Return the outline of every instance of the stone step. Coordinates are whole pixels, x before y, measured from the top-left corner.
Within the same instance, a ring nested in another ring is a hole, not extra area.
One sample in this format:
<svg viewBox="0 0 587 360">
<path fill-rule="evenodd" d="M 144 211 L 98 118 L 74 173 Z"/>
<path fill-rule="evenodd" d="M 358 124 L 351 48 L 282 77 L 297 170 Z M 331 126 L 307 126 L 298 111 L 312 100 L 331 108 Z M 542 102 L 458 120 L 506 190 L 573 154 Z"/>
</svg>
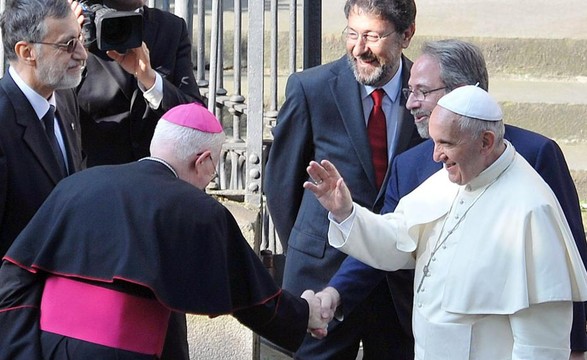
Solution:
<svg viewBox="0 0 587 360">
<path fill-rule="evenodd" d="M 524 103 L 559 104 L 580 105 L 587 105 L 587 77 L 577 77 L 569 79 L 545 79 L 517 76 L 512 76 L 496 75 L 490 74 L 490 92 L 497 100 L 505 102 L 506 101 Z"/>
<path fill-rule="evenodd" d="M 419 54 L 421 45 L 424 41 L 456 38 L 470 42 L 480 47 L 485 57 L 490 75 L 512 75 L 524 77 L 567 80 L 572 81 L 587 77 L 587 39 L 552 39 L 530 38 L 516 38 L 494 37 L 489 35 L 482 37 L 474 37 L 443 35 L 416 35 L 405 53 L 415 59 Z"/>
<path fill-rule="evenodd" d="M 515 78 L 490 77 L 490 93 L 502 104 L 506 122 L 526 128 L 563 142 L 582 142 L 587 143 L 587 95 L 587 81 L 568 81 Z"/>
</svg>

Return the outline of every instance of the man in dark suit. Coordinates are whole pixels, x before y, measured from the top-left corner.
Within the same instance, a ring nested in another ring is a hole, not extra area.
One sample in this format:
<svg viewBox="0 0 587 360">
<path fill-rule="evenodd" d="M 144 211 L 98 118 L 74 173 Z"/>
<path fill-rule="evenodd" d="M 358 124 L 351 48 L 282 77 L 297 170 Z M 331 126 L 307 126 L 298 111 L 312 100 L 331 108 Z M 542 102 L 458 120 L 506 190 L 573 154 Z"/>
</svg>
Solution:
<svg viewBox="0 0 587 360">
<path fill-rule="evenodd" d="M 412 66 L 408 89 L 404 91 L 407 96 L 407 106 L 414 116 L 420 135 L 428 139 L 428 121 L 430 114 L 436 103 L 443 95 L 459 86 L 478 83 L 481 88 L 488 89 L 488 78 L 485 61 L 480 50 L 474 45 L 456 40 L 444 40 L 424 44 L 421 55 Z M 353 310 L 369 293 L 383 277 L 387 277 L 398 322 L 388 324 L 395 328 L 401 328 L 410 340 L 399 345 L 405 348 L 413 347 L 411 323 L 413 290 L 413 270 L 402 270 L 387 273 L 370 267 L 349 256 L 324 291 L 317 296 L 326 299 L 322 306 L 341 304 L 341 310 L 345 315 Z M 577 247 L 584 262 L 587 258 L 587 249 L 579 205 L 578 196 L 562 152 L 555 142 L 541 135 L 506 124 L 505 136 L 551 187 L 562 207 L 573 234 Z M 432 156 L 434 144 L 430 139 L 400 155 L 393 161 L 382 213 L 393 212 L 401 197 L 405 196 L 442 167 L 441 163 L 434 162 Z M 574 317 L 571 339 L 572 358 L 583 359 L 583 353 L 587 348 L 587 338 L 585 330 L 585 308 L 583 303 L 574 303 Z"/>
<path fill-rule="evenodd" d="M 194 77 L 191 56 L 191 44 L 185 21 L 171 13 L 147 7 L 144 0 L 104 0 L 103 5 L 121 11 L 139 11 L 143 17 L 143 45 L 120 54 L 110 50 L 107 54 L 91 46 L 85 74 L 78 91 L 81 110 L 82 144 L 87 157 L 87 166 L 127 163 L 149 155 L 149 145 L 157 121 L 164 112 L 177 105 L 202 100 Z"/>
<path fill-rule="evenodd" d="M 59 181 L 66 176 L 81 169 L 82 161 L 77 103 L 73 89 L 80 81 L 87 54 L 79 40 L 81 29 L 67 0 L 15 0 L 8 3 L 0 19 L 4 51 L 11 66 L 0 81 L 0 175 L 0 257 L 4 255 L 9 247 Z M 55 108 L 54 115 L 48 113 L 51 108 Z"/>
<path fill-rule="evenodd" d="M 283 287 L 297 295 L 308 289 L 320 290 L 324 287 L 346 256 L 328 245 L 327 233 L 328 223 L 327 213 L 312 193 L 303 189 L 302 184 L 308 179 L 306 169 L 310 160 L 330 159 L 337 165 L 359 203 L 369 207 L 378 212 L 382 204 L 388 163 L 394 156 L 421 141 L 414 125 L 413 117 L 405 109 L 405 100 L 401 95 L 401 88 L 406 87 L 411 62 L 402 55 L 402 50 L 408 47 L 415 30 L 416 4 L 411 0 L 381 0 L 366 4 L 362 1 L 349 0 L 345 5 L 347 55 L 336 61 L 291 75 L 286 86 L 286 99 L 279 113 L 276 126 L 273 130 L 274 140 L 269 154 L 264 183 L 268 206 L 277 232 L 286 252 Z M 360 341 L 363 341 L 364 359 L 393 357 L 388 351 L 390 340 L 395 337 L 394 332 L 381 326 L 389 320 L 382 314 L 391 309 L 390 297 L 384 281 L 362 305 L 359 310 L 348 316 L 344 322 L 329 323 L 328 338 L 319 341 L 308 335 L 295 357 L 301 359 L 356 359 Z M 369 135 L 373 108 L 376 102 L 370 95 L 384 89 L 383 106 L 385 116 L 385 127 L 377 133 L 384 136 L 383 147 L 387 157 L 376 161 L 384 166 L 374 166 L 373 159 L 381 149 Z"/>
</svg>

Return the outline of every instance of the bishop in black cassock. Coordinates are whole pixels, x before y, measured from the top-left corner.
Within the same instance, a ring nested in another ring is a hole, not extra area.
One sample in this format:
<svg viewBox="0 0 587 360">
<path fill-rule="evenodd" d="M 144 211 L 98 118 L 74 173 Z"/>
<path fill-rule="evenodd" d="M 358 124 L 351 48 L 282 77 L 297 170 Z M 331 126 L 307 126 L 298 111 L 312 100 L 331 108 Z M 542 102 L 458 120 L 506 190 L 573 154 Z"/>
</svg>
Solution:
<svg viewBox="0 0 587 360">
<path fill-rule="evenodd" d="M 290 350 L 295 350 L 304 338 L 310 313 L 308 302 L 279 289 L 243 236 L 234 218 L 225 207 L 194 185 L 189 171 L 205 185 L 214 171 L 218 151 L 201 149 L 193 156 L 192 168 L 152 146 L 153 156 L 134 163 L 90 168 L 61 181 L 4 257 L 0 273 L 0 359 L 153 359 L 161 355 L 159 344 L 154 352 L 136 344 L 142 338 L 166 334 L 168 315 L 176 313 L 206 314 L 212 316 L 230 314 L 257 333 Z M 156 329 L 143 335 L 140 328 L 124 329 L 126 303 L 135 301 L 146 306 L 144 313 L 129 318 L 141 322 L 152 313 L 155 320 L 147 320 Z M 122 299 L 106 310 L 91 307 L 103 301 L 92 298 L 94 293 L 109 299 Z M 107 333 L 120 332 L 119 338 L 111 334 L 86 334 L 87 329 L 105 325 Z M 159 120 L 169 126 L 176 113 Z M 191 114 L 195 108 L 183 108 L 182 119 Z M 199 105 L 190 104 L 179 107 L 198 107 L 197 112 L 208 111 Z M 129 340 L 134 334 L 139 340 Z"/>
</svg>

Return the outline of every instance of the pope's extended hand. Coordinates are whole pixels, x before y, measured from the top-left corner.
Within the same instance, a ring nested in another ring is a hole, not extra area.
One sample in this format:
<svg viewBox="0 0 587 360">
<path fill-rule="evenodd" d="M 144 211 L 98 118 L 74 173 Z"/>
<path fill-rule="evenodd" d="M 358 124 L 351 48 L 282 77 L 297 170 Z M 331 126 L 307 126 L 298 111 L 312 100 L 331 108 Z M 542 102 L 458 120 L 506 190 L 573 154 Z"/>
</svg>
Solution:
<svg viewBox="0 0 587 360">
<path fill-rule="evenodd" d="M 334 316 L 335 311 L 340 304 L 340 295 L 338 291 L 333 287 L 327 287 L 315 295 L 320 299 L 321 303 L 322 313 L 327 314 Z"/>
<path fill-rule="evenodd" d="M 308 332 L 312 334 L 312 336 L 321 339 L 327 335 L 327 326 L 333 317 L 333 312 L 329 311 L 331 310 L 324 311 L 321 305 L 321 301 L 315 294 L 312 290 L 307 290 L 302 293 L 301 297 L 307 301 L 309 305 L 309 310 Z"/>
<path fill-rule="evenodd" d="M 353 206 L 350 192 L 336 168 L 332 163 L 327 160 L 322 160 L 320 164 L 312 160 L 306 170 L 314 182 L 307 181 L 303 185 L 304 188 L 312 191 L 323 207 L 330 211 L 337 222 L 340 222 L 347 218 L 352 212 Z"/>
</svg>

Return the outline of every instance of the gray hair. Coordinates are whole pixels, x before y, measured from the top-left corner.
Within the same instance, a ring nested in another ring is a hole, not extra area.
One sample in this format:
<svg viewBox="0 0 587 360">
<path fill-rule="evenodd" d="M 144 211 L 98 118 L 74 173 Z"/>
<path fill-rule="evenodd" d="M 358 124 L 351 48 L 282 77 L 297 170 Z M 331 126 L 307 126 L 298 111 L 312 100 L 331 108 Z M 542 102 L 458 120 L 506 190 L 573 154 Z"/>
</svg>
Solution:
<svg viewBox="0 0 587 360">
<path fill-rule="evenodd" d="M 41 42 L 46 35 L 48 30 L 46 26 L 45 19 L 49 17 L 60 19 L 64 19 L 73 13 L 67 0 L 9 0 L 4 11 L 0 17 L 0 28 L 2 32 L 4 53 L 8 60 L 13 61 L 17 59 L 15 48 L 16 43 L 20 41 L 35 42 Z"/>
<path fill-rule="evenodd" d="M 490 131 L 494 133 L 496 137 L 495 140 L 496 144 L 502 143 L 504 138 L 505 129 L 503 121 L 487 121 L 469 117 L 465 116 L 461 116 L 459 120 L 459 127 L 461 131 L 469 133 L 474 139 L 480 138 L 485 131 Z"/>
<path fill-rule="evenodd" d="M 162 119 L 158 121 L 151 142 L 151 146 L 156 146 L 166 147 L 172 144 L 173 153 L 176 158 L 181 161 L 185 161 L 191 156 L 210 150 L 214 157 L 219 153 L 225 140 L 225 136 L 224 132 L 218 133 L 208 133 L 175 124 Z"/>
<path fill-rule="evenodd" d="M 427 55 L 437 60 L 440 67 L 440 77 L 447 89 L 447 93 L 458 87 L 465 85 L 474 85 L 478 83 L 479 87 L 487 91 L 489 86 L 488 73 L 485 60 L 481 51 L 477 46 L 470 43 L 454 39 L 425 42 L 422 47 L 422 55 Z"/>
<path fill-rule="evenodd" d="M 379 16 L 394 25 L 397 33 L 401 33 L 415 23 L 416 13 L 416 6 L 414 0 L 347 0 L 344 9 L 345 17 L 348 19 L 351 9 L 356 6 L 365 13 Z"/>
</svg>

